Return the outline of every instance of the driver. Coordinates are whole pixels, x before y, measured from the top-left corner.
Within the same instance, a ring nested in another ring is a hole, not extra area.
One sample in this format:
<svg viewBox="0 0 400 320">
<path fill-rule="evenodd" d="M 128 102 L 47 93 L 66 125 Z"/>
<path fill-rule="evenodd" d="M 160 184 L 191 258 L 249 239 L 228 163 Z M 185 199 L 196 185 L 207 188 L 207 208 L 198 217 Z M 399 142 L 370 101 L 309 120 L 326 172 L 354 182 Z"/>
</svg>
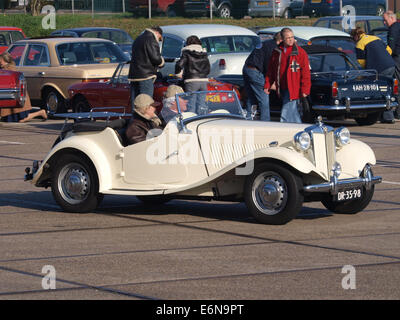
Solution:
<svg viewBox="0 0 400 320">
<path fill-rule="evenodd" d="M 178 114 L 178 108 L 176 100 L 176 94 L 184 93 L 184 91 L 181 86 L 174 85 L 170 85 L 167 89 L 164 95 L 163 103 L 163 107 L 160 114 L 161 118 L 167 123 Z M 187 109 L 187 100 L 182 98 L 183 97 L 178 97 L 179 101 L 180 113 L 185 112 Z"/>
<path fill-rule="evenodd" d="M 139 94 L 134 101 L 134 112 L 126 131 L 126 137 L 130 145 L 146 140 L 146 138 L 152 129 L 160 129 L 154 131 L 161 132 L 163 128 L 162 120 L 157 116 L 156 112 L 156 108 L 162 103 L 158 102 L 155 102 L 152 97 L 146 94 Z"/>
</svg>

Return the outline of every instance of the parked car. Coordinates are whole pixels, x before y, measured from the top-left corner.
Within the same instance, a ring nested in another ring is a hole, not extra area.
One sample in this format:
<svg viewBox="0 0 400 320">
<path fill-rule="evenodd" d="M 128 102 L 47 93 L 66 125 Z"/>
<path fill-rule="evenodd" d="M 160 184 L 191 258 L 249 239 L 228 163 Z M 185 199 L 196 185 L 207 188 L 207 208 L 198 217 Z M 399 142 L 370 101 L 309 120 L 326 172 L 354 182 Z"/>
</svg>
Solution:
<svg viewBox="0 0 400 320">
<path fill-rule="evenodd" d="M 105 82 L 88 82 L 76 83 L 69 87 L 68 92 L 69 99 L 68 102 L 74 112 L 87 112 L 95 108 L 102 108 L 101 111 L 115 111 L 131 113 L 130 100 L 130 88 L 128 80 L 129 64 L 125 63 L 120 63 L 116 69 L 111 79 Z M 162 102 L 164 94 L 170 84 L 177 84 L 182 86 L 181 80 L 171 77 L 164 77 L 156 80 L 154 84 L 154 93 L 153 97 L 155 101 Z M 208 85 L 208 90 L 221 90 L 230 91 L 235 90 L 238 96 L 241 97 L 239 92 L 232 84 L 224 83 L 210 78 Z M 110 109 L 103 109 L 108 107 L 113 107 Z"/>
<path fill-rule="evenodd" d="M 242 68 L 246 59 L 252 50 L 260 44 L 260 40 L 256 33 L 246 28 L 237 26 L 213 24 L 192 24 L 188 25 L 178 25 L 162 26 L 163 33 L 162 54 L 166 62 L 164 67 L 160 70 L 163 76 L 175 73 L 175 64 L 181 56 L 181 51 L 187 38 L 192 35 L 198 36 L 201 40 L 204 48 L 206 48 L 211 66 L 209 77 L 215 77 L 224 74 L 242 74 Z"/>
<path fill-rule="evenodd" d="M 355 43 L 348 33 L 334 29 L 318 27 L 302 26 L 288 26 L 292 29 L 297 41 L 300 46 L 313 44 L 318 45 L 335 47 L 349 55 L 355 62 L 357 61 Z M 268 39 L 272 39 L 274 34 L 279 31 L 284 27 L 280 26 L 281 27 L 274 27 L 262 29 L 258 30 L 258 34 L 263 41 Z"/>
<path fill-rule="evenodd" d="M 212 0 L 211 3 L 212 12 L 214 16 L 218 16 L 222 18 L 229 18 L 233 17 L 237 18 L 241 18 L 247 14 L 248 10 L 248 0 Z M 184 0 L 184 11 L 186 16 L 210 16 L 210 0 Z"/>
<path fill-rule="evenodd" d="M 304 15 L 313 16 L 336 16 L 340 15 L 340 2 L 333 0 L 304 0 L 303 11 Z M 342 0 L 342 8 L 347 5 L 352 5 L 356 10 L 355 15 L 373 15 L 382 16 L 386 9 L 386 0 Z M 344 14 L 348 13 L 343 11 L 342 13 Z"/>
<path fill-rule="evenodd" d="M 0 108 L 19 108 L 24 106 L 26 97 L 26 82 L 23 74 L 15 71 L 5 70 L 0 69 Z"/>
<path fill-rule="evenodd" d="M 151 0 L 151 7 L 152 13 L 160 14 L 164 14 L 169 17 L 174 17 L 178 15 L 183 15 L 184 10 L 183 7 L 184 0 Z M 148 11 L 149 1 L 147 0 L 130 0 L 130 11 L 135 15 L 148 15 Z"/>
<path fill-rule="evenodd" d="M 77 82 L 96 81 L 105 81 L 112 77 L 113 72 L 119 63 L 128 60 L 122 51 L 114 42 L 102 39 L 84 38 L 40 38 L 38 39 L 28 39 L 15 42 L 8 50 L 15 62 L 17 70 L 24 73 L 25 78 L 27 82 L 27 87 L 32 105 L 46 108 L 49 113 L 66 112 L 65 100 L 67 97 L 67 90 L 69 86 Z"/>
<path fill-rule="evenodd" d="M 257 121 L 246 120 L 239 102 L 234 92 L 215 91 L 213 99 L 208 99 L 202 115 L 180 111 L 182 103 L 178 103 L 178 114 L 167 123 L 164 129 L 146 140 L 127 146 L 121 136 L 126 125 L 124 119 L 102 122 L 81 122 L 67 126 L 43 161 L 35 161 L 32 168 L 27 168 L 25 178 L 38 187 L 51 187 L 53 197 L 63 210 L 69 212 L 93 212 L 106 194 L 136 196 L 145 203 L 161 203 L 173 199 L 188 199 L 245 202 L 248 210 L 258 222 L 269 224 L 284 224 L 295 218 L 302 208 L 303 202 L 320 201 L 329 211 L 347 214 L 355 214 L 367 207 L 374 194 L 374 185 L 382 181 L 381 177 L 373 175 L 371 167 L 377 162 L 374 153 L 368 145 L 356 139 L 351 139 L 349 130 L 343 127 L 335 129 L 320 122 L 315 125 Z M 193 96 L 200 96 L 202 92 L 177 94 L 179 98 L 189 99 Z M 229 94 L 229 102 L 223 99 Z"/>
<path fill-rule="evenodd" d="M 331 28 L 349 33 L 350 33 L 352 28 L 361 27 L 367 34 L 371 34 L 375 35 L 379 37 L 387 44 L 387 36 L 388 28 L 385 26 L 383 18 L 380 16 L 353 16 L 354 25 L 352 25 L 348 22 L 343 24 L 343 19 L 346 18 L 342 16 L 333 16 L 331 17 L 322 17 L 317 20 L 312 26 L 318 27 L 322 27 Z"/>
<path fill-rule="evenodd" d="M 267 1 L 253 0 L 249 0 L 249 7 L 248 12 L 249 16 L 255 17 L 268 16 L 274 16 L 274 8 L 275 10 L 275 16 L 280 17 L 287 18 L 293 18 L 297 15 L 302 15 L 302 10 L 303 0 L 277 0 Z"/>
<path fill-rule="evenodd" d="M 133 40 L 131 36 L 125 31 L 120 29 L 115 28 L 101 27 L 86 27 L 84 28 L 73 28 L 54 31 L 49 35 L 54 36 L 75 37 L 94 38 L 98 38 L 110 40 L 116 43 L 128 57 L 130 60 L 131 55 Z"/>
<path fill-rule="evenodd" d="M 9 46 L 13 43 L 19 40 L 26 38 L 25 34 L 24 33 L 21 28 L 14 27 L 0 26 L 0 53 L 6 51 Z"/>
<path fill-rule="evenodd" d="M 399 93 L 398 80 L 390 78 L 378 76 L 376 70 L 364 70 L 346 54 L 336 48 L 316 45 L 303 46 L 308 55 L 311 69 L 311 94 L 305 99 L 301 99 L 302 122 L 314 123 L 319 115 L 331 119 L 339 119 L 346 118 L 355 119 L 358 125 L 371 125 L 377 122 L 382 112 L 388 109 L 393 109 L 398 107 L 397 97 Z M 282 104 L 280 99 L 276 96 L 275 92 L 271 90 L 270 99 L 270 111 L 272 116 L 280 116 Z M 243 87 L 243 76 L 226 76 L 218 79 Z"/>
</svg>

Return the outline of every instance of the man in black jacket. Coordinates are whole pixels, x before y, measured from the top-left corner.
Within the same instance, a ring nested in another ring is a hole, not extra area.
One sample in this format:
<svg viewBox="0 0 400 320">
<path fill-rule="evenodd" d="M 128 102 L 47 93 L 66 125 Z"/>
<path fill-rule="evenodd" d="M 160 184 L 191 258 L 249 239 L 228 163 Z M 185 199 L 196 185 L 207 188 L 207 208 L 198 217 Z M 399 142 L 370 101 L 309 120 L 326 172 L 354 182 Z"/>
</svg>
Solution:
<svg viewBox="0 0 400 320">
<path fill-rule="evenodd" d="M 392 11 L 386 11 L 383 16 L 384 22 L 388 27 L 389 29 L 387 37 L 387 45 L 391 48 L 392 52 L 392 57 L 395 61 L 396 67 L 395 77 L 400 81 L 400 24 L 397 20 L 396 14 Z M 395 118 L 400 119 L 400 112 L 398 107 L 394 113 Z"/>
<path fill-rule="evenodd" d="M 252 112 L 251 107 L 253 105 L 258 105 L 260 109 L 260 120 L 265 121 L 270 121 L 269 95 L 264 92 L 265 79 L 267 72 L 268 64 L 273 51 L 281 41 L 281 37 L 280 32 L 275 34 L 273 39 L 264 41 L 261 47 L 254 49 L 246 60 L 243 69 L 243 74 L 244 86 L 247 96 L 246 108 L 249 116 Z"/>
<path fill-rule="evenodd" d="M 154 89 L 154 82 L 157 76 L 158 68 L 164 67 L 164 61 L 160 51 L 159 42 L 162 41 L 162 29 L 157 26 L 145 30 L 142 34 L 137 37 L 132 46 L 132 58 L 131 60 L 128 78 L 130 82 L 131 92 L 131 99 L 132 113 L 134 109 L 134 101 L 136 96 L 142 93 L 148 94 L 149 96 L 153 97 Z"/>
</svg>

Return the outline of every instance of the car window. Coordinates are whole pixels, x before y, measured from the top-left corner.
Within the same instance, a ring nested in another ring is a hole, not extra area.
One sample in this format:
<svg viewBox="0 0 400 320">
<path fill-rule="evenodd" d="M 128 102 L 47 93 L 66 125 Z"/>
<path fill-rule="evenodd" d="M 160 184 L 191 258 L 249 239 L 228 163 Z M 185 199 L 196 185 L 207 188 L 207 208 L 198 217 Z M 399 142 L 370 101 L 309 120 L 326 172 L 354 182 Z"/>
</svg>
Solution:
<svg viewBox="0 0 400 320">
<path fill-rule="evenodd" d="M 274 34 L 272 33 L 260 33 L 259 36 L 260 40 L 263 42 L 267 40 L 273 39 Z"/>
<path fill-rule="evenodd" d="M 340 54 L 332 53 L 330 54 L 313 54 L 309 55 L 309 63 L 310 61 L 311 72 L 330 72 L 345 71 L 358 69 L 353 65 L 343 56 Z"/>
<path fill-rule="evenodd" d="M 99 38 L 100 36 L 99 37 L 99 32 L 97 31 L 92 31 L 84 33 L 81 36 L 81 37 L 86 38 Z M 108 39 L 107 37 L 106 39 Z"/>
<path fill-rule="evenodd" d="M 110 40 L 116 42 L 117 44 L 121 44 L 125 43 L 128 44 L 132 43 L 132 41 L 126 33 L 119 31 L 111 31 L 110 34 Z"/>
<path fill-rule="evenodd" d="M 329 23 L 328 20 L 319 20 L 321 21 L 317 21 L 314 25 L 316 27 L 329 27 Z"/>
<path fill-rule="evenodd" d="M 377 28 L 381 28 L 385 27 L 383 20 L 372 20 L 368 21 L 369 25 L 369 29 L 370 31 L 375 29 Z"/>
<path fill-rule="evenodd" d="M 130 65 L 128 64 L 124 64 L 120 69 L 119 67 L 119 71 L 115 76 L 114 81 L 118 83 L 129 83 L 128 79 L 129 69 Z"/>
<path fill-rule="evenodd" d="M 361 21 L 356 21 L 355 26 L 356 28 L 359 27 L 365 31 L 367 32 L 368 31 L 366 27 L 366 21 L 360 20 Z"/>
<path fill-rule="evenodd" d="M 183 46 L 183 42 L 177 39 L 176 39 L 169 37 L 164 37 L 162 48 L 162 56 L 170 58 L 176 58 L 180 57 L 182 48 Z"/>
<path fill-rule="evenodd" d="M 259 45 L 261 39 L 257 36 L 218 36 L 212 37 L 202 38 L 203 45 L 207 50 L 207 52 L 219 54 L 219 53 L 242 52 L 251 52 L 255 47 Z"/>
<path fill-rule="evenodd" d="M 45 45 L 37 44 L 32 44 L 28 46 L 23 63 L 24 66 L 44 66 L 49 65 L 49 60 L 47 52 L 46 47 Z"/>
<path fill-rule="evenodd" d="M 109 63 L 117 63 L 121 62 L 126 61 L 126 57 L 118 46 L 112 43 L 100 42 L 75 42 L 73 43 L 64 43 L 57 46 L 56 49 L 58 58 L 61 65 L 82 64 Z"/>
<path fill-rule="evenodd" d="M 11 31 L 10 33 L 11 37 L 11 41 L 12 43 L 16 41 L 21 40 L 25 38 L 23 34 L 19 31 Z"/>
<path fill-rule="evenodd" d="M 8 46 L 11 42 L 10 37 L 10 33 L 7 31 L 0 31 L 0 45 L 4 46 Z"/>
<path fill-rule="evenodd" d="M 317 45 L 330 46 L 336 48 L 341 51 L 342 51 L 348 55 L 353 59 L 356 59 L 355 44 L 350 38 L 348 40 L 342 39 L 313 39 L 312 42 L 313 45 Z"/>
<path fill-rule="evenodd" d="M 21 58 L 25 48 L 25 44 L 18 44 L 16 45 L 12 45 L 14 46 L 10 47 L 8 51 L 12 57 L 17 66 L 19 65 Z"/>
<path fill-rule="evenodd" d="M 333 29 L 335 29 L 341 31 L 343 30 L 342 21 L 340 20 L 335 20 L 331 21 L 331 26 L 329 26 Z"/>
</svg>

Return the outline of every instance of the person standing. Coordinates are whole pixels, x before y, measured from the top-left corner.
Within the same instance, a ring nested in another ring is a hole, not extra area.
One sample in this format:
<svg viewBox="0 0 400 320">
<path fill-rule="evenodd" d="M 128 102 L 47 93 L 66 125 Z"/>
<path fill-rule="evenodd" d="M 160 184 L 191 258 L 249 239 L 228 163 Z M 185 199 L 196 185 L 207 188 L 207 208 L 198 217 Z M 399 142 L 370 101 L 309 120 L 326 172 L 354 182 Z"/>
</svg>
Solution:
<svg viewBox="0 0 400 320">
<path fill-rule="evenodd" d="M 307 97 L 310 93 L 311 85 L 311 78 L 308 55 L 304 50 L 296 44 L 293 31 L 289 28 L 284 28 L 280 31 L 282 39 L 282 43 L 278 47 L 274 49 L 268 65 L 267 75 L 265 79 L 264 91 L 269 94 L 272 86 L 275 84 L 277 93 L 282 100 L 282 107 L 280 121 L 285 122 L 301 123 L 301 117 L 298 109 L 299 105 L 299 99 Z"/>
<path fill-rule="evenodd" d="M 42 109 L 38 111 L 34 112 L 30 112 L 32 108 L 30 99 L 27 90 L 26 91 L 25 102 L 23 107 L 17 108 L 0 108 L 0 116 L 2 121 L 7 122 L 26 122 L 31 120 L 37 117 L 42 117 L 44 121 L 48 118 L 46 110 Z M 3 52 L 0 56 L 0 69 L 13 71 L 17 71 L 15 63 L 11 55 L 7 52 Z"/>
<path fill-rule="evenodd" d="M 395 77 L 400 81 L 400 24 L 397 20 L 396 14 L 392 11 L 386 11 L 383 16 L 384 22 L 388 28 L 387 42 L 392 51 L 392 57 L 395 62 L 396 66 Z M 395 118 L 400 119 L 400 110 L 398 106 L 394 113 Z"/>
<path fill-rule="evenodd" d="M 154 88 L 154 82 L 157 77 L 158 68 L 162 68 L 164 65 L 164 59 L 161 55 L 159 43 L 162 39 L 162 28 L 155 26 L 145 30 L 142 34 L 137 37 L 132 46 L 132 55 L 128 77 L 130 84 L 132 114 L 134 110 L 134 100 L 137 95 L 144 93 L 153 98 Z"/>
<path fill-rule="evenodd" d="M 357 59 L 361 67 L 368 69 L 376 69 L 379 75 L 393 78 L 395 73 L 395 62 L 391 55 L 392 51 L 390 47 L 385 45 L 381 39 L 372 35 L 366 35 L 364 30 L 359 27 L 351 31 L 351 35 L 356 44 L 356 53 Z M 393 110 L 386 110 L 382 113 L 381 120 L 382 123 L 395 123 Z"/>
<path fill-rule="evenodd" d="M 270 116 L 269 95 L 264 90 L 265 79 L 267 72 L 268 66 L 273 50 L 280 44 L 281 40 L 280 32 L 277 32 L 271 40 L 264 41 L 261 46 L 254 49 L 250 54 L 246 60 L 242 70 L 245 90 L 247 94 L 246 107 L 248 116 L 252 113 L 251 109 L 252 105 L 258 105 L 260 109 L 260 120 L 265 121 L 270 121 Z"/>
<path fill-rule="evenodd" d="M 186 38 L 186 45 L 182 50 L 181 58 L 175 63 L 175 73 L 177 77 L 181 77 L 184 82 L 185 92 L 208 91 L 208 75 L 210 72 L 210 64 L 207 52 L 202 46 L 201 40 L 197 36 L 193 35 Z M 188 111 L 192 112 L 196 112 L 200 114 L 204 111 L 206 102 L 205 103 L 206 94 L 199 94 L 189 98 L 188 107 Z"/>
</svg>

